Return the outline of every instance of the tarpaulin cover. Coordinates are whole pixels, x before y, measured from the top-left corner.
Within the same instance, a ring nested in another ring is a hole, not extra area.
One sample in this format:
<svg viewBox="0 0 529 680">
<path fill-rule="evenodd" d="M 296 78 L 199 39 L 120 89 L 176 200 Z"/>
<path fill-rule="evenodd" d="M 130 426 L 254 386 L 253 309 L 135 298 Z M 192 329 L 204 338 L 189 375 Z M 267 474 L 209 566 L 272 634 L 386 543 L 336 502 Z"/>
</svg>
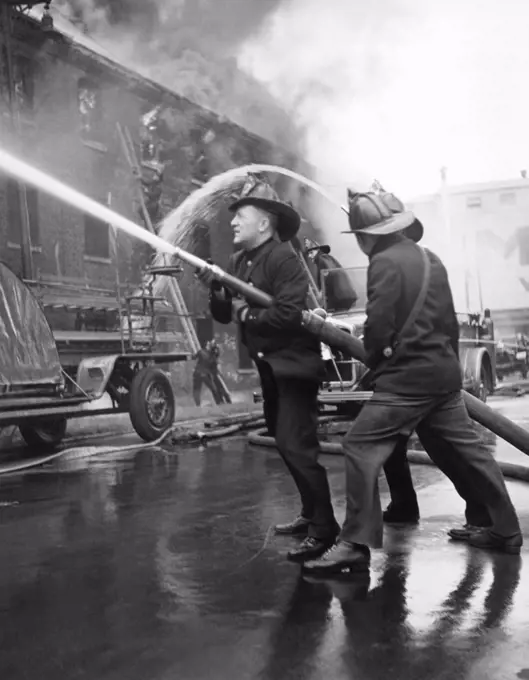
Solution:
<svg viewBox="0 0 529 680">
<path fill-rule="evenodd" d="M 56 385 L 62 381 L 60 361 L 51 329 L 38 302 L 31 292 L 6 265 L 0 263 L 0 388 L 28 385 Z"/>
</svg>

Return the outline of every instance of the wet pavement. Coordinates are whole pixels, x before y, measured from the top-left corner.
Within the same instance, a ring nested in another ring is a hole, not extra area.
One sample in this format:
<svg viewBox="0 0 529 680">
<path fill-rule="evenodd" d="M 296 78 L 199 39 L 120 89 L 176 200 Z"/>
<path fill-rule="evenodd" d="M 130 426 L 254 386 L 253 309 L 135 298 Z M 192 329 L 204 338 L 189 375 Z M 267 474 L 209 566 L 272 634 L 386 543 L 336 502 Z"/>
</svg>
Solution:
<svg viewBox="0 0 529 680">
<path fill-rule="evenodd" d="M 434 467 L 413 467 L 422 513 L 422 523 L 415 529 L 386 529 L 385 550 L 375 553 L 370 583 L 349 577 L 330 581 L 308 581 L 284 557 L 293 540 L 271 536 L 270 525 L 293 517 L 299 510 L 296 492 L 275 451 L 251 447 L 241 437 L 202 448 L 181 448 L 176 451 L 150 450 L 85 459 L 77 457 L 21 475 L 0 476 L 0 680 L 293 680 L 464 679 L 477 680 L 529 679 L 529 490 L 523 482 L 508 482 L 528 540 L 521 557 L 487 554 L 446 540 L 445 530 L 462 518 L 463 504 L 448 483 Z M 328 455 L 322 459 L 328 469 L 339 520 L 344 514 L 343 459 Z M 529 426 L 529 397 L 496 404 L 504 414 Z M 529 464 L 528 459 L 502 443 L 495 448 L 500 459 Z"/>
</svg>

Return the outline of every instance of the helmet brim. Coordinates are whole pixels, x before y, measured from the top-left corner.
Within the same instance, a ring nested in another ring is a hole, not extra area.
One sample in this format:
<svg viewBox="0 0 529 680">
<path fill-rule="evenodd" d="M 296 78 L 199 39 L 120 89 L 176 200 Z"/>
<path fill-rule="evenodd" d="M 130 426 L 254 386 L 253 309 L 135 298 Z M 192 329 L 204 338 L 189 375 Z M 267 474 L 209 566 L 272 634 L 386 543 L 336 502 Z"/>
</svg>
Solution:
<svg viewBox="0 0 529 680">
<path fill-rule="evenodd" d="M 424 229 L 422 224 L 411 211 L 407 211 L 400 213 L 396 213 L 390 218 L 373 225 L 341 232 L 345 234 L 369 234 L 377 236 L 383 236 L 397 233 L 401 233 L 411 240 L 417 243 L 422 239 L 424 233 Z"/>
</svg>

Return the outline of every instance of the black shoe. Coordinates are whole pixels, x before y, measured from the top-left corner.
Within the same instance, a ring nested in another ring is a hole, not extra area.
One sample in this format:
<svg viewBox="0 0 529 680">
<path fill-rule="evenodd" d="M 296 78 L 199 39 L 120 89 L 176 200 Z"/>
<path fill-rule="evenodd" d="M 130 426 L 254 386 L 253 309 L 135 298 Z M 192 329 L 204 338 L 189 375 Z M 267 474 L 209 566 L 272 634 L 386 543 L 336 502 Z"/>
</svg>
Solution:
<svg viewBox="0 0 529 680">
<path fill-rule="evenodd" d="M 467 523 L 461 527 L 457 528 L 453 528 L 448 531 L 448 534 L 451 539 L 455 541 L 463 541 L 468 542 L 471 536 L 475 534 L 486 530 L 488 527 L 481 527 L 472 525 Z"/>
<path fill-rule="evenodd" d="M 486 529 L 474 533 L 469 537 L 468 542 L 471 546 L 483 549 L 515 555 L 519 555 L 523 544 L 523 538 L 520 532 L 512 536 L 506 537 L 496 534 L 490 529 Z"/>
<path fill-rule="evenodd" d="M 383 513 L 383 520 L 385 523 L 404 524 L 416 524 L 419 522 L 420 516 L 418 505 L 411 506 L 397 505 L 391 502 Z"/>
<path fill-rule="evenodd" d="M 320 539 L 313 537 L 307 537 L 300 545 L 299 547 L 291 551 L 287 555 L 288 560 L 298 562 L 304 562 L 308 560 L 315 560 L 324 554 L 335 542 L 335 537 L 328 539 Z"/>
<path fill-rule="evenodd" d="M 296 519 L 289 523 L 276 525 L 274 528 L 275 535 L 307 535 L 309 526 L 310 526 L 310 521 L 302 516 L 298 516 Z"/>
<path fill-rule="evenodd" d="M 331 574 L 338 574 L 346 572 L 351 573 L 369 573 L 370 565 L 370 552 L 368 546 L 361 546 L 354 544 L 350 544 L 340 541 L 332 547 L 319 559 L 306 562 L 303 566 L 303 570 L 307 573 L 322 575 Z"/>
</svg>

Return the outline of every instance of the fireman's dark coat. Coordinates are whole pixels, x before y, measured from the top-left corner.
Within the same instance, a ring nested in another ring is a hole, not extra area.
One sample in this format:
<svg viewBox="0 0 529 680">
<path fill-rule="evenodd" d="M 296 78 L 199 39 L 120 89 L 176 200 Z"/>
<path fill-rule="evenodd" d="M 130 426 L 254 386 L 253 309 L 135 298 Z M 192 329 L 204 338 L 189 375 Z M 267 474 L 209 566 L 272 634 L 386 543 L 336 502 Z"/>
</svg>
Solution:
<svg viewBox="0 0 529 680">
<path fill-rule="evenodd" d="M 242 339 L 254 361 L 263 360 L 270 364 L 276 377 L 295 377 L 320 382 L 325 378 L 324 364 L 321 355 L 319 340 L 308 333 L 301 327 L 301 312 L 305 309 L 308 292 L 308 281 L 297 257 L 288 244 L 270 240 L 252 251 L 237 253 L 231 257 L 226 271 L 274 297 L 274 304 L 267 310 L 249 301 L 250 312 L 242 328 Z M 225 324 L 231 322 L 232 298 L 229 292 L 224 288 L 225 299 L 212 289 L 210 307 L 213 319 Z"/>
<path fill-rule="evenodd" d="M 462 386 L 461 370 L 458 358 L 459 329 L 446 269 L 438 257 L 429 251 L 431 266 L 430 281 L 425 301 L 412 330 L 403 339 L 394 359 L 388 361 L 384 356 L 384 349 L 395 345 L 400 330 L 408 317 L 421 288 L 424 266 L 419 246 L 398 234 L 381 238 L 370 256 L 368 272 L 368 301 L 366 309 L 367 318 L 364 329 L 364 343 L 367 355 L 367 364 L 374 372 L 374 383 L 377 391 L 414 395 L 436 395 L 459 390 Z"/>
</svg>

